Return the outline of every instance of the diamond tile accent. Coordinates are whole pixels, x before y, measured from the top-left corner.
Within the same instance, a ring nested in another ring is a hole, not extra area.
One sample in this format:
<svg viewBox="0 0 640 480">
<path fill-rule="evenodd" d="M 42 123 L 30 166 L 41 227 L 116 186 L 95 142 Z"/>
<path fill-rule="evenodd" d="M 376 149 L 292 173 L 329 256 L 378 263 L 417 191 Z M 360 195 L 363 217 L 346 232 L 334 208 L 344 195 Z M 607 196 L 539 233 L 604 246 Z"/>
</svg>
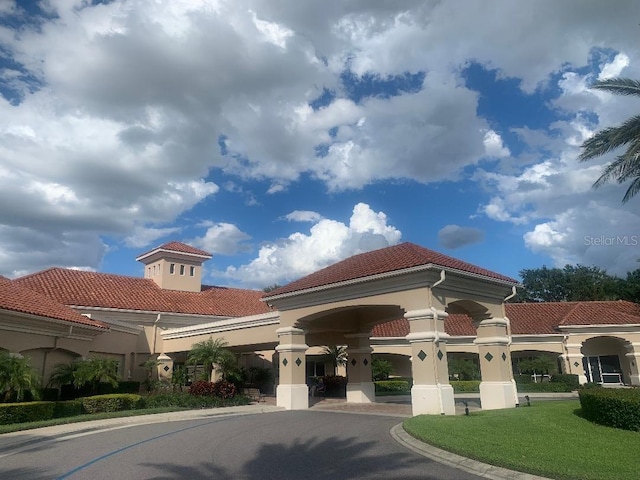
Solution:
<svg viewBox="0 0 640 480">
<path fill-rule="evenodd" d="M 168 372 L 170 368 L 166 365 L 165 365 L 163 369 L 165 372 Z"/>
<path fill-rule="evenodd" d="M 368 361 L 366 358 L 363 360 L 363 364 L 366 366 L 367 366 L 369 362 Z"/>
<path fill-rule="evenodd" d="M 427 356 L 427 354 L 422 350 L 421 349 L 417 356 L 422 362 Z"/>
<path fill-rule="evenodd" d="M 490 362 L 494 358 L 492 354 L 489 352 L 485 355 L 485 359 Z"/>
<path fill-rule="evenodd" d="M 442 359 L 444 355 L 441 350 L 438 350 L 438 351 L 437 355 L 439 360 L 443 360 Z"/>
<path fill-rule="evenodd" d="M 578 367 L 579 365 L 579 364 L 577 361 L 573 363 L 574 367 Z"/>
<path fill-rule="evenodd" d="M 288 363 L 287 359 L 285 358 L 282 363 L 284 363 L 282 364 L 286 367 Z"/>
<path fill-rule="evenodd" d="M 298 367 L 300 366 L 302 362 L 300 358 L 297 358 L 295 362 Z"/>
<path fill-rule="evenodd" d="M 356 359 L 354 357 L 351 362 L 352 366 L 355 366 L 357 363 Z"/>
<path fill-rule="evenodd" d="M 501 358 L 502 356 L 502 360 L 505 361 L 506 361 L 507 356 L 505 355 L 507 354 L 503 352 Z"/>
</svg>

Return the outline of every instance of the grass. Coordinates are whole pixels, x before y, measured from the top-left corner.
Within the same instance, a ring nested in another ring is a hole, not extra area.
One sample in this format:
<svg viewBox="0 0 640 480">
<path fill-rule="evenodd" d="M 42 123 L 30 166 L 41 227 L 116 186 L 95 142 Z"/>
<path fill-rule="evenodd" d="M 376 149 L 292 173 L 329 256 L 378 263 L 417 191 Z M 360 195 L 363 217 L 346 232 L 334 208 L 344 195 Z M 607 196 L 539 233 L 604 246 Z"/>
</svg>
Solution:
<svg viewBox="0 0 640 480">
<path fill-rule="evenodd" d="M 443 449 L 490 464 L 524 472 L 556 479 L 615 480 L 638 477 L 638 453 L 640 449 L 640 432 L 625 431 L 593 424 L 579 416 L 580 405 L 578 401 L 535 402 L 531 407 L 512 409 L 476 412 L 468 416 L 420 416 L 407 419 L 404 423 L 405 430 L 414 437 Z"/>
</svg>

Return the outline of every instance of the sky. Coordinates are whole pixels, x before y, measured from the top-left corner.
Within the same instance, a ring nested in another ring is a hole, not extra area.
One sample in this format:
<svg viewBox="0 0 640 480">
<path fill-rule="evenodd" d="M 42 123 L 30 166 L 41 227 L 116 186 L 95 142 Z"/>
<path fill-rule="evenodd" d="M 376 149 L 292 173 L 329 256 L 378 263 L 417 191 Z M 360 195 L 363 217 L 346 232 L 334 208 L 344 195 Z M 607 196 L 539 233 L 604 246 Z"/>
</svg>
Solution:
<svg viewBox="0 0 640 480">
<path fill-rule="evenodd" d="M 620 0 L 615 5 L 599 0 L 386 1 L 212 0 L 0 0 L 0 274 L 12 278 L 55 266 L 137 276 L 144 274 L 135 257 L 167 241 L 181 241 L 211 252 L 202 283 L 257 288 L 286 283 L 355 254 L 408 241 L 518 279 L 522 269 L 580 264 L 599 267 L 619 277 L 640 267 L 640 196 L 621 204 L 627 185 L 610 184 L 595 190 L 591 186 L 615 154 L 582 163 L 577 160 L 582 142 L 602 128 L 618 124 L 640 111 L 640 100 L 588 89 L 595 80 L 619 76 L 640 79 L 640 1 Z"/>
</svg>

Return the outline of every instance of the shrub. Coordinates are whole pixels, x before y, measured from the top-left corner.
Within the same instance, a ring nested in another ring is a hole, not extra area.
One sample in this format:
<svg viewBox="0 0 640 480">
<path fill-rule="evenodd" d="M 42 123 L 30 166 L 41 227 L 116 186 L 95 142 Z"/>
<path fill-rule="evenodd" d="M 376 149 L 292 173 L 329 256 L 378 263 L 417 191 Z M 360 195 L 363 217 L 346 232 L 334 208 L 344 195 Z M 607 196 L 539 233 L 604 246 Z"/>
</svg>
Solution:
<svg viewBox="0 0 640 480">
<path fill-rule="evenodd" d="M 117 388 L 114 389 L 113 393 L 117 393 L 126 394 L 126 393 L 133 394 L 138 394 L 140 391 L 140 387 L 141 383 L 137 381 L 120 381 Z"/>
<path fill-rule="evenodd" d="M 0 424 L 9 424 L 46 420 L 53 417 L 54 407 L 54 402 L 45 402 L 39 401 L 37 402 L 29 402 L 6 404 L 0 404 Z"/>
<path fill-rule="evenodd" d="M 199 396 L 186 393 L 175 393 L 171 394 L 168 393 L 164 394 L 155 394 L 144 398 L 144 404 L 145 408 L 176 407 L 188 408 L 192 409 L 199 408 L 208 408 L 229 406 L 246 405 L 250 404 L 250 400 L 246 397 L 238 395 L 227 399 L 223 399 L 219 397 L 209 396 Z"/>
<path fill-rule="evenodd" d="M 223 379 L 219 380 L 220 381 L 214 383 L 214 395 L 223 399 L 228 399 L 234 397 L 236 393 L 236 387 L 234 384 Z"/>
<path fill-rule="evenodd" d="M 59 392 L 57 388 L 43 388 L 40 393 L 40 397 L 42 401 L 57 401 Z"/>
<path fill-rule="evenodd" d="M 553 383 L 563 383 L 575 389 L 579 388 L 579 376 L 574 374 L 553 374 L 550 381 Z"/>
<path fill-rule="evenodd" d="M 381 392 L 400 392 L 404 391 L 408 392 L 410 390 L 409 383 L 403 380 L 382 380 L 374 382 L 376 391 Z"/>
<path fill-rule="evenodd" d="M 467 381 L 449 381 L 453 388 L 454 393 L 478 393 L 479 389 L 480 381 L 474 380 Z"/>
<path fill-rule="evenodd" d="M 514 379 L 517 385 L 526 384 L 534 383 L 531 377 L 531 375 L 519 374 L 521 375 L 514 374 Z"/>
<path fill-rule="evenodd" d="M 640 431 L 640 389 L 620 389 L 589 388 L 585 389 L 580 389 L 579 394 L 582 411 L 582 415 L 587 419 L 595 423 L 621 429 L 637 431 Z"/>
<path fill-rule="evenodd" d="M 331 375 L 326 376 L 322 377 L 323 382 L 325 386 L 325 396 L 332 397 L 346 397 L 346 390 L 347 378 L 343 376 Z"/>
<path fill-rule="evenodd" d="M 528 393 L 542 393 L 546 392 L 553 393 L 567 393 L 576 389 L 572 386 L 564 383 L 559 383 L 546 382 L 542 383 L 532 383 L 518 384 L 517 388 L 519 392 Z"/>
<path fill-rule="evenodd" d="M 140 407 L 143 403 L 140 395 L 130 394 L 112 394 L 108 395 L 101 395 L 89 397 L 85 397 L 80 400 L 86 413 L 91 413 L 112 412 L 135 409 Z"/>
<path fill-rule="evenodd" d="M 83 414 L 84 410 L 83 405 L 81 400 L 71 400 L 67 401 L 61 401 L 55 402 L 54 407 L 53 414 L 53 418 L 61 418 L 75 416 Z"/>
<path fill-rule="evenodd" d="M 189 394 L 197 396 L 215 396 L 215 385 L 213 382 L 209 382 L 204 380 L 199 380 L 194 382 L 193 382 L 189 389 Z"/>
</svg>

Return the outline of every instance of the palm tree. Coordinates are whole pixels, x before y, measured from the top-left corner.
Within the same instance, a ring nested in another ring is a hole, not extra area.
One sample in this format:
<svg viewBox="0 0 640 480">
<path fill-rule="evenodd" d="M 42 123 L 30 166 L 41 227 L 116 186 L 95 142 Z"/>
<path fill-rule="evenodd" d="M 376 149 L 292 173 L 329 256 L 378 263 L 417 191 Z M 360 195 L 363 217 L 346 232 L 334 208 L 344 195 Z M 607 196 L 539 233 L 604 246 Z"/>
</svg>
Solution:
<svg viewBox="0 0 640 480">
<path fill-rule="evenodd" d="M 224 379 L 226 374 L 232 371 L 236 364 L 236 359 L 232 352 L 227 348 L 228 344 L 223 338 L 218 338 L 214 339 L 210 337 L 210 339 L 194 344 L 188 354 L 188 358 L 187 362 L 191 364 L 199 364 L 203 365 L 208 379 L 211 379 L 211 375 L 214 368 L 220 370 Z"/>
<path fill-rule="evenodd" d="M 97 394 L 99 383 L 106 383 L 114 387 L 118 387 L 118 364 L 117 360 L 100 357 L 92 357 L 78 362 L 78 366 L 74 376 L 74 386 L 80 387 L 88 383 L 92 384 L 92 393 Z"/>
<path fill-rule="evenodd" d="M 59 363 L 54 366 L 48 382 L 48 385 L 62 387 L 60 386 L 74 384 L 76 372 L 78 368 L 79 362 L 72 362 L 70 363 Z"/>
<path fill-rule="evenodd" d="M 331 346 L 327 346 L 323 347 L 323 353 L 328 357 L 332 364 L 334 369 L 334 373 L 335 375 L 338 366 L 345 366 L 347 363 L 348 354 L 347 351 L 347 347 L 343 345 L 335 345 Z"/>
<path fill-rule="evenodd" d="M 620 155 L 610 164 L 605 167 L 601 175 L 593 186 L 597 188 L 612 180 L 620 184 L 630 180 L 632 181 L 624 196 L 622 202 L 625 203 L 640 191 L 640 114 L 630 118 L 620 125 L 606 128 L 602 130 L 582 144 L 582 152 L 579 157 L 580 161 L 584 161 L 601 156 L 620 147 L 626 146 L 626 151 Z M 590 88 L 607 91 L 619 95 L 632 95 L 640 97 L 640 81 L 627 78 L 612 78 L 610 79 L 596 81 Z"/>
<path fill-rule="evenodd" d="M 2 352 L 0 355 L 0 393 L 4 392 L 4 401 L 10 401 L 14 399 L 18 402 L 23 401 L 25 392 L 29 391 L 34 398 L 38 398 L 39 374 L 31 365 L 28 358 L 20 355 Z"/>
</svg>

